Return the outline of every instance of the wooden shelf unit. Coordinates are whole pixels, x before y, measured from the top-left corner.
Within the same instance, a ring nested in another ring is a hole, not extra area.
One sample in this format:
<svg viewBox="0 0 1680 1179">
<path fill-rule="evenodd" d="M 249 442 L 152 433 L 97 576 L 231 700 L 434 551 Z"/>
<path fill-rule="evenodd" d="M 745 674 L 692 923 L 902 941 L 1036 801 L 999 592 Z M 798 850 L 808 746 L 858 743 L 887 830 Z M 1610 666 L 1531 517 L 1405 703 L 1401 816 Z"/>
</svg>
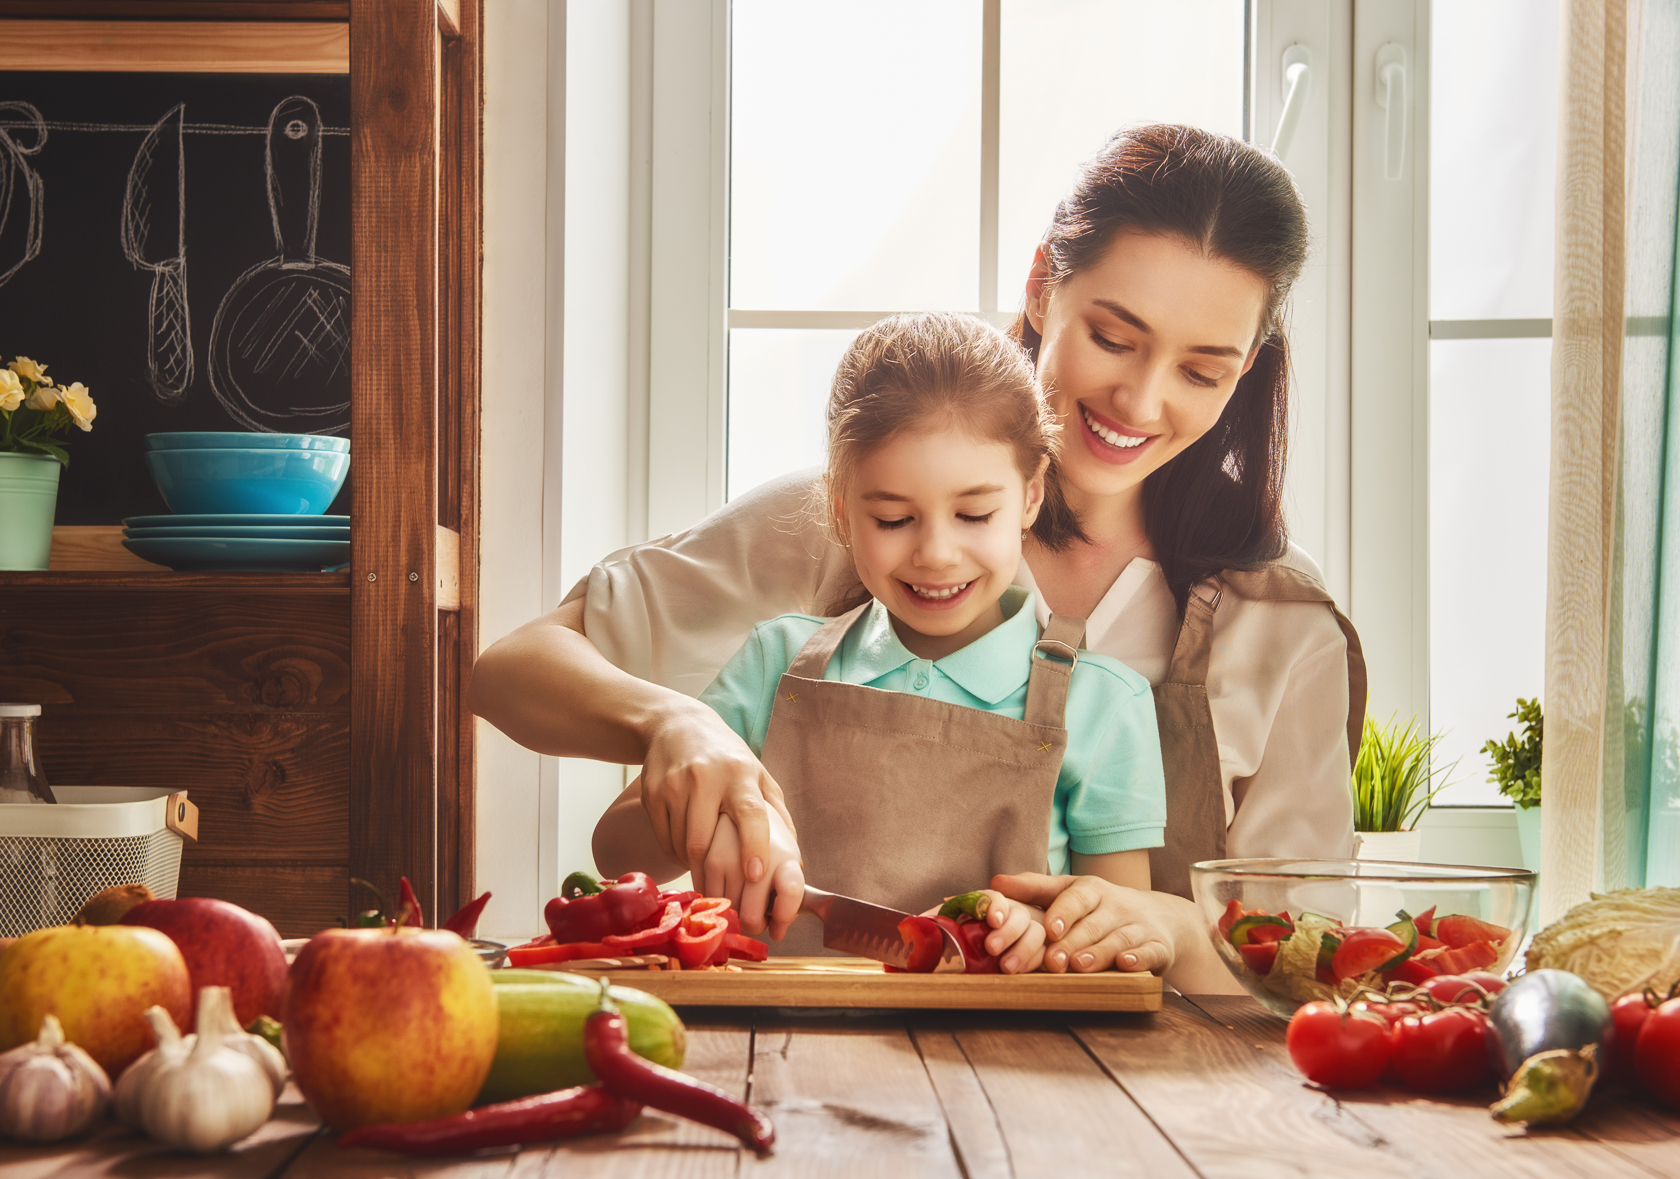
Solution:
<svg viewBox="0 0 1680 1179">
<path fill-rule="evenodd" d="M 350 571 L 334 573 L 183 573 L 126 569 L 0 573 L 0 699 L 43 704 L 39 749 L 49 781 L 188 789 L 201 811 L 200 837 L 183 855 L 180 894 L 220 896 L 271 918 L 285 937 L 311 934 L 365 905 L 347 881 L 361 876 L 393 897 L 406 874 L 431 916 L 450 912 L 473 894 L 473 723 L 460 704 L 476 645 L 482 0 L 247 0 L 0 1 L 0 69 L 166 69 L 124 49 L 170 42 L 151 21 L 219 21 L 218 37 L 261 39 L 260 23 L 287 19 L 347 22 L 352 116 L 352 431 L 356 453 Z M 6 25 L 18 21 L 64 46 L 88 39 L 86 59 L 61 50 L 47 68 L 7 52 Z M 107 20 L 132 23 L 137 36 L 113 41 Z"/>
</svg>

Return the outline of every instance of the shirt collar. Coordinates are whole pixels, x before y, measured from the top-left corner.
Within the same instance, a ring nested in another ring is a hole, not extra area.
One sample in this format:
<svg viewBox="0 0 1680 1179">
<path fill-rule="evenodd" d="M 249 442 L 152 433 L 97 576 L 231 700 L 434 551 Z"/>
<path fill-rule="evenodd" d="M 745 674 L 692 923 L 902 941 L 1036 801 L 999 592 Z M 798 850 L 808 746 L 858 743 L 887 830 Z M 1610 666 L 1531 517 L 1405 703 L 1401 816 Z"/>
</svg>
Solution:
<svg viewBox="0 0 1680 1179">
<path fill-rule="evenodd" d="M 999 625 L 970 644 L 935 662 L 934 666 L 970 694 L 994 706 L 1021 688 L 1030 674 L 1032 646 L 1040 630 L 1033 606 L 1033 594 L 1014 584 L 1005 591 L 999 603 L 1005 618 Z M 859 682 L 871 682 L 919 658 L 904 646 L 893 628 L 890 615 L 878 600 L 873 603 L 848 636 L 847 667 Z"/>
</svg>

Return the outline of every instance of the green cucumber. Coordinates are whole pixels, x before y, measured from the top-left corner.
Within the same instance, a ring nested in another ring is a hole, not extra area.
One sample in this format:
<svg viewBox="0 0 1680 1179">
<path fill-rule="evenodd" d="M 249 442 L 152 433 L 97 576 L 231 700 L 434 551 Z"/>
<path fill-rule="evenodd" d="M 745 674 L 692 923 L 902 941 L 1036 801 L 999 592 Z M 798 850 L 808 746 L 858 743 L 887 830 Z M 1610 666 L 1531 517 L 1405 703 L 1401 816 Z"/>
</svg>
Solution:
<svg viewBox="0 0 1680 1179">
<path fill-rule="evenodd" d="M 1282 917 L 1273 915 L 1249 915 L 1241 918 L 1231 926 L 1229 938 L 1233 946 L 1239 947 L 1250 942 L 1252 929 L 1262 926 L 1276 926 L 1292 932 L 1294 927 L 1292 923 Z"/>
<path fill-rule="evenodd" d="M 477 1104 L 505 1101 L 595 1082 L 584 1058 L 583 1023 L 599 1007 L 600 982 L 570 973 L 516 969 L 491 971 L 498 1005 L 498 1043 L 491 1070 L 477 1098 Z M 632 988 L 613 986 L 610 994 L 627 1020 L 630 1048 L 645 1058 L 676 1069 L 682 1065 L 686 1049 L 686 1029 L 671 1007 L 657 998 Z"/>
<path fill-rule="evenodd" d="M 1419 931 L 1412 917 L 1404 909 L 1396 913 L 1400 920 L 1388 926 L 1388 930 L 1394 933 L 1406 943 L 1405 948 L 1394 957 L 1377 968 L 1379 972 L 1390 971 L 1398 967 L 1416 952 L 1419 942 Z"/>
</svg>

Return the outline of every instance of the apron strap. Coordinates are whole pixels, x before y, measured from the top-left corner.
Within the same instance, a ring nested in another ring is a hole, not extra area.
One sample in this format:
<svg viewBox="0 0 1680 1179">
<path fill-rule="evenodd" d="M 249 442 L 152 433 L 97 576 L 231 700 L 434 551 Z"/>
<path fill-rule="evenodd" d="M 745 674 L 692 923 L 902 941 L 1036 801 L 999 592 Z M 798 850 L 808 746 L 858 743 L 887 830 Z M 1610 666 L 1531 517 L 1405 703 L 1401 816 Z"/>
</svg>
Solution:
<svg viewBox="0 0 1680 1179">
<path fill-rule="evenodd" d="M 1164 683 L 1205 684 L 1210 660 L 1213 619 L 1224 592 L 1215 578 L 1190 586 L 1184 615 Z"/>
<path fill-rule="evenodd" d="M 789 667 L 787 674 L 809 680 L 821 680 L 832 657 L 849 629 L 874 602 L 871 598 L 847 612 L 827 622 L 814 633 L 801 649 Z"/>
<path fill-rule="evenodd" d="M 1078 650 L 1084 643 L 1085 620 L 1052 614 L 1033 650 L 1023 719 L 1029 723 L 1052 728 L 1065 728 L 1065 708 L 1073 671 L 1078 661 Z"/>
</svg>

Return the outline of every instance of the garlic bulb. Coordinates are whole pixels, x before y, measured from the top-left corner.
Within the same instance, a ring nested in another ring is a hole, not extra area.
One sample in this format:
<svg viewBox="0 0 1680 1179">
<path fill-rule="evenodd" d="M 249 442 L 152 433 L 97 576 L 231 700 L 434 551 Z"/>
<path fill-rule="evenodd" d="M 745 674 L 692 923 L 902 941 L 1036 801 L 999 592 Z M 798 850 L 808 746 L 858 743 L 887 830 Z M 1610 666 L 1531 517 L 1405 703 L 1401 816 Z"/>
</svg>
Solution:
<svg viewBox="0 0 1680 1179">
<path fill-rule="evenodd" d="M 111 1095 L 111 1085 L 103 1068 L 78 1046 L 65 1042 L 60 1020 L 50 1013 L 44 1017 L 38 1040 L 0 1055 L 0 1134 L 27 1141 L 53 1142 L 84 1131 L 103 1115 Z"/>
<path fill-rule="evenodd" d="M 287 1077 L 287 1064 L 282 1053 L 265 1039 L 245 1031 L 238 1023 L 230 998 L 225 1003 L 212 1003 L 208 1016 L 215 1028 L 223 1037 L 224 1046 L 249 1056 L 262 1068 L 270 1080 L 276 1101 L 284 1089 Z M 203 988 L 200 994 L 200 1012 L 198 1025 L 202 1032 L 205 1024 L 204 992 L 213 989 L 226 992 L 228 988 Z"/>
<path fill-rule="evenodd" d="M 140 1107 L 142 1098 L 150 1086 L 153 1075 L 170 1059 L 185 1056 L 195 1041 L 195 1036 L 182 1037 L 172 1018 L 162 1006 L 154 1005 L 144 1013 L 157 1041 L 157 1046 L 140 1057 L 119 1076 L 114 1093 L 114 1112 L 119 1120 L 130 1127 L 141 1128 Z"/>
<path fill-rule="evenodd" d="M 274 1084 L 262 1065 L 238 1046 L 229 1044 L 222 1028 L 233 1022 L 230 993 L 226 987 L 207 987 L 199 990 L 197 1034 L 189 1051 L 164 1053 L 147 1079 L 139 1100 L 140 1120 L 147 1133 L 166 1144 L 203 1153 L 219 1150 L 252 1133 L 267 1120 L 275 1104 Z"/>
</svg>

